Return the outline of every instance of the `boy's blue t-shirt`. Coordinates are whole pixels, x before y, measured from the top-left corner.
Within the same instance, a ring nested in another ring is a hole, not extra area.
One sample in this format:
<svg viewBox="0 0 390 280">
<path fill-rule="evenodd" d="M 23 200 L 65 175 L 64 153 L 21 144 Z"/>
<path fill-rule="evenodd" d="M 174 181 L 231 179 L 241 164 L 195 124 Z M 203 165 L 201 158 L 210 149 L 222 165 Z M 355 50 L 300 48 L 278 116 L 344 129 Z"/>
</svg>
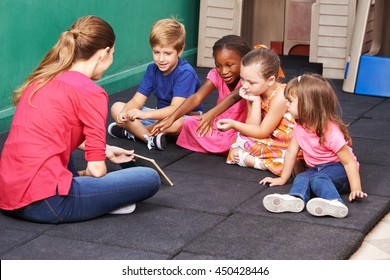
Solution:
<svg viewBox="0 0 390 280">
<path fill-rule="evenodd" d="M 182 97 L 186 98 L 197 92 L 200 86 L 200 81 L 194 69 L 186 60 L 179 58 L 177 67 L 169 74 L 165 76 L 163 74 L 154 63 L 149 64 L 147 68 L 144 76 L 138 88 L 138 92 L 148 97 L 153 93 L 157 99 L 157 109 L 166 107 L 170 105 L 173 97 Z M 194 111 L 199 111 L 203 110 L 203 103 L 193 110 Z"/>
</svg>

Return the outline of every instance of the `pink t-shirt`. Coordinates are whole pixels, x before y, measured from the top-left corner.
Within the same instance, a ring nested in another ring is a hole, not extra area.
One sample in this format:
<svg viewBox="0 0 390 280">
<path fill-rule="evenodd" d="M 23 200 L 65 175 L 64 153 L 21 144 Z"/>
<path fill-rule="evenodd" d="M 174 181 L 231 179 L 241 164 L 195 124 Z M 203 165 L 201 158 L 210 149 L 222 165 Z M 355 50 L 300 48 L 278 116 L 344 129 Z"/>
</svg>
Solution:
<svg viewBox="0 0 390 280">
<path fill-rule="evenodd" d="M 337 152 L 345 145 L 347 145 L 347 141 L 344 139 L 344 135 L 339 128 L 335 123 L 330 123 L 330 124 L 325 134 L 325 140 L 323 145 L 320 145 L 319 141 L 319 137 L 313 132 L 308 131 L 301 126 L 302 125 L 296 123 L 293 132 L 293 134 L 303 152 L 304 159 L 307 165 L 311 167 L 321 164 L 333 162 L 339 162 L 340 160 L 337 155 Z M 357 163 L 356 157 L 353 153 L 352 147 L 348 147 Z"/>
<path fill-rule="evenodd" d="M 105 160 L 106 132 L 105 126 L 108 110 L 108 97 L 104 89 L 97 85 L 88 77 L 78 72 L 67 71 L 48 82 L 45 86 L 38 90 L 31 100 L 32 107 L 29 103 L 29 97 L 34 88 L 34 84 L 25 90 L 16 109 L 8 137 L 3 148 L 0 163 L 0 208 L 6 210 L 17 209 L 35 202 L 55 195 L 57 190 L 60 195 L 68 195 L 73 175 L 67 168 L 71 152 L 76 149 L 85 139 L 85 157 L 87 161 L 98 161 Z"/>
</svg>

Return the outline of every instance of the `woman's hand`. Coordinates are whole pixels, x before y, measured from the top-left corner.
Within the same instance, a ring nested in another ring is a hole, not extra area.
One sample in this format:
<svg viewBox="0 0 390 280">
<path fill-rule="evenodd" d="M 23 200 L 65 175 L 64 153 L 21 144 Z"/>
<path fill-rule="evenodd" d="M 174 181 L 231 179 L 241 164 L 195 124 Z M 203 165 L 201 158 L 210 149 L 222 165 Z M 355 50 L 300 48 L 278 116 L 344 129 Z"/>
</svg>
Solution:
<svg viewBox="0 0 390 280">
<path fill-rule="evenodd" d="M 134 154 L 134 150 L 126 150 L 122 148 L 115 146 L 106 145 L 106 158 L 112 162 L 117 164 L 124 163 L 135 160 Z"/>
</svg>

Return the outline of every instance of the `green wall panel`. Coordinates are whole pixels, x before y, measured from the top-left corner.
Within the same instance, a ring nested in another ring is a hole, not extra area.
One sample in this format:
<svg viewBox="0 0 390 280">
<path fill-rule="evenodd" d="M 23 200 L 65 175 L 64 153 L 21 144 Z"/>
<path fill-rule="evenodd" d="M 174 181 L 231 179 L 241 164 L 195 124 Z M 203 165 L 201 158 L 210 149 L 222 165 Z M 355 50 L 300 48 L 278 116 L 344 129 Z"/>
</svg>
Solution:
<svg viewBox="0 0 390 280">
<path fill-rule="evenodd" d="M 198 32 L 199 4 L 200 0 L 65 0 L 0 0 L 0 51 L 2 55 L 0 62 L 0 133 L 8 130 L 14 109 L 11 103 L 11 96 L 12 90 L 22 83 L 41 60 L 46 53 L 55 43 L 60 33 L 67 29 L 79 17 L 85 15 L 95 15 L 103 18 L 113 26 L 117 37 L 116 48 L 113 64 L 98 83 L 102 86 L 111 94 L 138 84 L 147 66 L 152 60 L 148 38 L 153 22 L 163 18 L 175 17 L 186 26 L 187 33 L 186 48 L 183 57 L 194 65 L 196 60 Z"/>
</svg>

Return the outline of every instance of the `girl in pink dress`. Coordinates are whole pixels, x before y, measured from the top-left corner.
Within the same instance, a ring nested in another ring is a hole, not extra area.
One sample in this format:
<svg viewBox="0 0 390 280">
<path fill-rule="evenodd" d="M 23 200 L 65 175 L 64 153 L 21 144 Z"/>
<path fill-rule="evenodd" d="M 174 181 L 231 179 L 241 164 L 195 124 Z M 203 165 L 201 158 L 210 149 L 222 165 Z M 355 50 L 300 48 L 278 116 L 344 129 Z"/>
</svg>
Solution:
<svg viewBox="0 0 390 280">
<path fill-rule="evenodd" d="M 157 124 L 152 132 L 156 134 L 160 133 L 172 125 L 173 122 L 196 107 L 214 90 L 218 89 L 218 97 L 217 104 L 224 105 L 215 107 L 203 115 L 197 116 L 185 116 L 185 120 L 177 141 L 177 145 L 193 151 L 208 153 L 226 153 L 229 149 L 232 142 L 236 137 L 236 130 L 230 130 L 224 133 L 216 129 L 216 124 L 219 119 L 226 118 L 230 118 L 239 121 L 245 121 L 247 114 L 247 109 L 246 102 L 239 97 L 238 90 L 241 86 L 240 79 L 240 67 L 242 57 L 252 49 L 247 44 L 241 37 L 234 35 L 227 35 L 218 40 L 213 47 L 213 56 L 215 60 L 215 68 L 208 73 L 206 82 L 202 86 L 195 94 L 187 98 L 182 104 L 171 116 Z"/>
</svg>

